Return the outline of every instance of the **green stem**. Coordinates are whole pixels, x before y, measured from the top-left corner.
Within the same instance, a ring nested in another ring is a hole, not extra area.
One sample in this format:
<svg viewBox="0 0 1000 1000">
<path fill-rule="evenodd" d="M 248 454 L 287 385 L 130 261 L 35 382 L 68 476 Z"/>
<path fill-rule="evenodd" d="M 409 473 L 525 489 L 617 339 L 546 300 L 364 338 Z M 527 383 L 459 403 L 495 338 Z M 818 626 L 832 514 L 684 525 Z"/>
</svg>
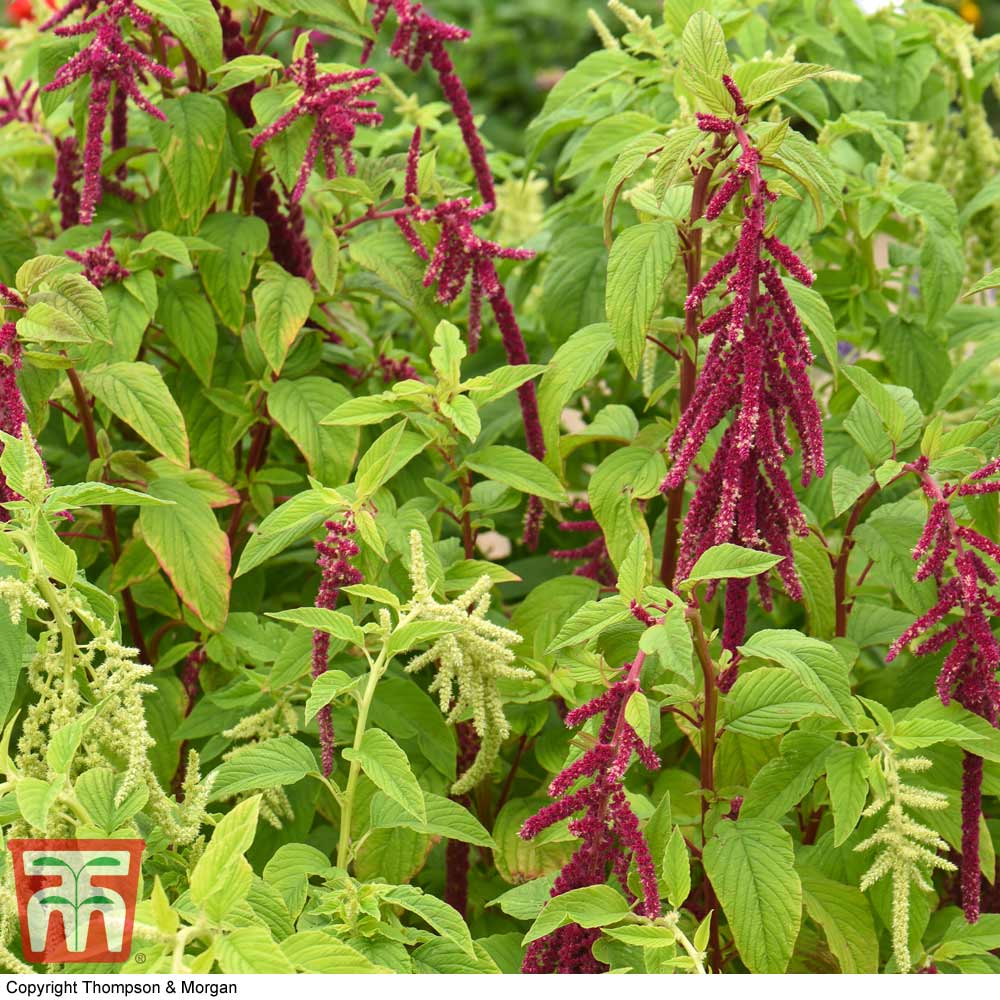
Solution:
<svg viewBox="0 0 1000 1000">
<path fill-rule="evenodd" d="M 346 871 L 350 862 L 350 832 L 358 780 L 362 769 L 359 755 L 368 717 L 378 683 L 384 674 L 388 664 L 388 635 L 377 658 L 371 665 L 368 681 L 358 707 L 358 716 L 353 744 L 353 758 L 350 763 L 347 782 L 342 797 L 339 835 L 336 866 Z M 408 623 L 411 615 L 403 615 L 397 625 L 397 629 Z"/>
<path fill-rule="evenodd" d="M 37 553 L 26 536 L 23 541 L 30 558 L 33 572 L 39 594 L 47 604 L 60 633 L 64 667 L 64 678 L 67 682 L 73 674 L 77 647 L 72 621 L 62 608 L 59 594 L 50 581 L 47 573 Z"/>
</svg>

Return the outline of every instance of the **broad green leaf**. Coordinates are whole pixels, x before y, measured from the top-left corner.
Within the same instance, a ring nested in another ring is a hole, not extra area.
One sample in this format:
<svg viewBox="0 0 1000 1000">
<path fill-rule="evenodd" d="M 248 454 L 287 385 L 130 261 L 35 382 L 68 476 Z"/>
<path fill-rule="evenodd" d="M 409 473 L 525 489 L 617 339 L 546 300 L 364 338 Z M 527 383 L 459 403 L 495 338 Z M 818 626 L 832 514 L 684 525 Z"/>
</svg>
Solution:
<svg viewBox="0 0 1000 1000">
<path fill-rule="evenodd" d="M 618 352 L 634 377 L 638 372 L 645 346 L 645 336 L 662 295 L 662 288 L 672 266 L 678 243 L 676 228 L 672 222 L 663 220 L 656 222 L 642 223 L 626 230 L 617 237 L 610 252 L 606 296 L 606 312 L 614 334 Z"/>
<path fill-rule="evenodd" d="M 677 673 L 690 682 L 694 683 L 694 671 L 692 660 L 694 645 L 682 606 L 673 606 L 668 610 L 661 623 L 644 631 L 640 639 L 640 649 L 648 653 L 655 653 L 664 667 Z"/>
<path fill-rule="evenodd" d="M 474 955 L 473 943 L 469 930 L 461 916 L 453 907 L 416 887 L 409 885 L 399 885 L 391 888 L 383 894 L 382 898 L 411 912 L 427 923 L 438 933 L 451 941 L 469 955 Z"/>
<path fill-rule="evenodd" d="M 665 849 L 662 867 L 663 877 L 667 890 L 667 897 L 673 909 L 678 909 L 683 905 L 691 891 L 690 861 L 687 847 L 679 827 L 675 827 Z"/>
<path fill-rule="evenodd" d="M 260 266 L 259 281 L 253 291 L 257 340 L 273 372 L 278 373 L 282 369 L 288 352 L 308 317 L 314 298 L 312 288 L 305 279 L 293 276 L 272 261 Z"/>
<path fill-rule="evenodd" d="M 357 760 L 364 772 L 381 791 L 421 822 L 427 821 L 422 789 L 412 771 L 405 753 L 387 733 L 378 729 L 367 729 L 357 749 L 347 747 L 343 752 L 344 759 L 352 762 Z"/>
<path fill-rule="evenodd" d="M 143 506 L 140 511 L 139 524 L 143 537 L 183 602 L 213 631 L 221 630 L 225 624 L 229 606 L 231 553 L 228 538 L 219 525 L 215 513 L 203 494 L 181 479 L 172 477 L 155 479 L 148 487 L 152 496 L 171 503 L 160 506 Z"/>
<path fill-rule="evenodd" d="M 267 613 L 268 617 L 298 625 L 310 629 L 324 632 L 340 640 L 360 646 L 364 646 L 364 633 L 345 613 L 331 609 L 312 607 L 299 608 Z"/>
<path fill-rule="evenodd" d="M 294 966 L 280 946 L 274 940 L 266 928 L 259 926 L 249 926 L 235 929 L 220 937 L 216 944 L 216 955 L 221 971 L 226 974 L 294 974 Z"/>
<path fill-rule="evenodd" d="M 802 886 L 802 896 L 808 916 L 823 929 L 830 950 L 836 958 L 843 974 L 875 974 L 879 968 L 879 944 L 868 902 L 856 886 L 835 881 L 809 867 L 799 869 Z"/>
<path fill-rule="evenodd" d="M 899 403 L 875 377 L 865 369 L 855 366 L 843 366 L 842 372 L 857 390 L 876 410 L 891 440 L 897 443 L 901 441 L 906 424 L 906 417 Z"/>
<path fill-rule="evenodd" d="M 328 379 L 316 376 L 294 379 L 281 379 L 273 385 L 267 397 L 269 413 L 295 443 L 306 458 L 311 475 L 322 483 L 337 484 L 346 482 L 353 465 L 358 446 L 359 433 L 356 429 L 322 426 L 322 418 L 350 398 L 344 387 Z"/>
<path fill-rule="evenodd" d="M 371 807 L 371 821 L 373 827 L 391 828 L 401 825 L 425 833 L 475 845 L 493 848 L 496 844 L 488 832 L 469 810 L 451 799 L 428 792 L 424 793 L 426 820 L 422 821 L 412 815 L 383 793 L 379 792 L 373 797 Z"/>
<path fill-rule="evenodd" d="M 838 719 L 845 727 L 852 728 L 854 709 L 851 696 L 847 664 L 830 644 L 806 636 L 793 629 L 765 629 L 755 633 L 739 648 L 744 655 L 777 662 L 786 668 L 815 699 L 825 706 L 827 713 Z"/>
<path fill-rule="evenodd" d="M 466 458 L 465 466 L 492 480 L 499 482 L 525 493 L 552 500 L 565 500 L 565 491 L 551 470 L 529 454 L 513 447 L 502 445 L 491 445 Z"/>
<path fill-rule="evenodd" d="M 207 294 L 225 326 L 238 333 L 242 328 L 246 305 L 246 293 L 256 259 L 268 246 L 268 228 L 261 219 L 236 215 L 228 212 L 216 212 L 205 217 L 198 234 L 214 246 L 213 250 L 199 254 L 198 271 Z"/>
<path fill-rule="evenodd" d="M 408 423 L 404 420 L 385 431 L 367 450 L 359 462 L 355 477 L 355 484 L 359 498 L 369 497 L 426 448 L 429 443 L 425 436 L 405 430 Z"/>
<path fill-rule="evenodd" d="M 216 69 L 223 61 L 222 33 L 219 18 L 209 0 L 137 0 L 138 5 L 160 20 L 175 37 L 186 46 L 202 68 L 208 71 Z"/>
<path fill-rule="evenodd" d="M 756 774 L 745 796 L 740 816 L 748 819 L 757 817 L 770 820 L 778 820 L 807 795 L 825 768 L 828 756 L 834 746 L 834 741 L 829 737 L 814 733 L 792 732 L 784 737 L 781 746 L 781 755 L 771 760 Z"/>
<path fill-rule="evenodd" d="M 213 181 L 222 153 L 226 131 L 224 107 L 219 100 L 200 93 L 191 93 L 161 102 L 160 107 L 167 121 L 152 120 L 150 127 L 154 141 L 161 155 L 161 161 L 170 177 L 181 218 L 199 221 L 212 204 L 215 194 Z M 207 0 L 143 0 L 144 5 L 205 4 L 210 14 L 214 14 Z M 219 33 L 218 18 L 213 16 L 215 31 Z"/>
<path fill-rule="evenodd" d="M 837 744 L 826 757 L 826 779 L 829 792 L 834 823 L 834 845 L 839 846 L 847 839 L 856 827 L 868 797 L 868 782 L 869 758 L 865 750 L 860 747 Z"/>
<path fill-rule="evenodd" d="M 355 684 L 357 678 L 351 676 L 340 670 L 328 670 L 314 679 L 304 709 L 304 721 L 308 724 L 316 715 L 320 709 L 329 704 L 345 690 Z"/>
<path fill-rule="evenodd" d="M 281 942 L 281 949 L 293 965 L 302 972 L 320 974 L 370 974 L 387 973 L 391 970 L 378 965 L 343 941 L 320 930 L 307 930 L 298 932 Z"/>
<path fill-rule="evenodd" d="M 111 485 L 101 482 L 84 482 L 67 486 L 53 488 L 47 496 L 45 506 L 47 510 L 57 511 L 98 506 L 158 506 L 169 505 L 169 501 L 149 494 Z"/>
<path fill-rule="evenodd" d="M 576 923 L 585 928 L 597 927 L 616 923 L 631 913 L 631 908 L 623 896 L 609 885 L 594 885 L 589 887 L 574 889 L 550 899 L 523 939 L 522 944 L 527 944 L 569 923 Z"/>
<path fill-rule="evenodd" d="M 786 669 L 763 667 L 740 676 L 725 701 L 726 728 L 730 731 L 764 739 L 780 734 L 789 728 L 793 723 L 812 715 L 828 715 L 828 709 L 791 674 Z"/>
<path fill-rule="evenodd" d="M 782 557 L 728 543 L 724 543 L 707 549 L 698 559 L 688 575 L 686 583 L 691 584 L 704 580 L 744 578 L 757 576 L 768 571 L 782 561 Z"/>
<path fill-rule="evenodd" d="M 599 323 L 577 331 L 559 346 L 549 363 L 539 385 L 538 396 L 539 413 L 546 447 L 545 463 L 557 474 L 562 472 L 559 447 L 560 419 L 563 410 L 580 388 L 597 376 L 614 343 L 609 324 Z"/>
<path fill-rule="evenodd" d="M 143 362 L 120 362 L 101 366 L 80 374 L 84 385 L 90 392 L 117 417 L 127 424 L 162 455 L 184 466 L 189 463 L 189 443 L 184 418 L 157 368 Z"/>
<path fill-rule="evenodd" d="M 107 305 L 99 290 L 82 275 L 49 271 L 44 282 L 44 288 L 28 295 L 28 311 L 16 322 L 20 339 L 31 342 L 73 343 L 86 344 L 94 341 L 111 342 Z"/>
<path fill-rule="evenodd" d="M 261 522 L 243 550 L 235 577 L 241 576 L 282 551 L 310 531 L 316 528 L 336 512 L 336 504 L 321 492 L 306 490 L 277 507 Z"/>
<path fill-rule="evenodd" d="M 609 627 L 630 619 L 632 613 L 620 598 L 614 597 L 600 601 L 589 601 L 572 614 L 557 634 L 546 651 L 551 653 L 570 645 L 582 645 L 599 635 Z"/>
<path fill-rule="evenodd" d="M 706 872 L 719 899 L 733 933 L 740 956 L 752 973 L 763 974 L 784 973 L 788 965 L 801 923 L 802 885 L 795 870 L 792 839 L 777 822 L 759 819 L 720 822 L 716 835 L 705 844 L 703 858 Z"/>
<path fill-rule="evenodd" d="M 253 878 L 253 871 L 243 857 L 257 834 L 260 798 L 259 794 L 240 802 L 218 821 L 207 846 L 190 875 L 189 890 L 191 902 L 217 922 L 247 897 Z"/>
<path fill-rule="evenodd" d="M 217 347 L 218 332 L 214 312 L 205 298 L 197 278 L 193 275 L 169 281 L 158 286 L 159 300 L 156 316 L 157 321 L 178 351 L 204 385 L 210 385 Z"/>
<path fill-rule="evenodd" d="M 804 324 L 815 337 L 836 377 L 839 364 L 837 330 L 829 307 L 822 295 L 815 289 L 790 278 L 782 278 L 783 283 L 796 309 Z"/>
<path fill-rule="evenodd" d="M 290 736 L 280 736 L 242 748 L 216 770 L 211 794 L 213 799 L 227 798 L 233 795 L 253 789 L 264 789 L 293 784 L 318 768 L 313 753 L 304 744 Z"/>
</svg>

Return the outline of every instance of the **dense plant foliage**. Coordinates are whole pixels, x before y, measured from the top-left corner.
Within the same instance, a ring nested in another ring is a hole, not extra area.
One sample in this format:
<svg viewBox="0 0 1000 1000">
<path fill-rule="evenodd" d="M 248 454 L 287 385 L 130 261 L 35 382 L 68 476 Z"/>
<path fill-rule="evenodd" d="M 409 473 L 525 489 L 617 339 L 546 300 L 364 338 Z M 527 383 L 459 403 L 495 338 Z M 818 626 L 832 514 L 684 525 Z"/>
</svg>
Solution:
<svg viewBox="0 0 1000 1000">
<path fill-rule="evenodd" d="M 0 97 L 0 443 L 0 822 L 6 836 L 143 837 L 146 845 L 130 972 L 998 972 L 1000 668 L 1000 413 L 996 287 L 1000 287 L 1000 145 L 986 114 L 1000 66 L 1000 44 L 945 8 L 913 2 L 866 18 L 852 0 L 668 0 L 654 15 L 613 0 L 569 29 L 566 43 L 599 45 L 560 77 L 522 133 L 494 119 L 512 99 L 483 69 L 511 58 L 488 42 L 512 26 L 486 4 L 475 89 L 462 80 L 463 4 L 431 10 L 411 0 L 271 0 L 229 8 L 214 0 L 31 0 L 3 36 L 4 93 Z M 9 863 L 0 882 L 0 963 L 23 972 Z"/>
</svg>

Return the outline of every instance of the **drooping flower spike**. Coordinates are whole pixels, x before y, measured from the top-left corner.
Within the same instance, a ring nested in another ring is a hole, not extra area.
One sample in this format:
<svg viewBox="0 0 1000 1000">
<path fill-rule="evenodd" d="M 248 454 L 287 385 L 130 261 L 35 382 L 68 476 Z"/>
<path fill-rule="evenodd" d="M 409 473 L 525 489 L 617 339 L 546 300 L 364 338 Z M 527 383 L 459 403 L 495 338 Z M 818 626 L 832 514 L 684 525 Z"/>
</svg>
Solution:
<svg viewBox="0 0 1000 1000">
<path fill-rule="evenodd" d="M 970 527 L 957 524 L 950 503 L 957 497 L 1000 491 L 1000 481 L 993 478 L 1000 472 L 1000 459 L 992 461 L 956 485 L 940 485 L 928 471 L 929 461 L 924 456 L 903 468 L 918 475 L 931 508 L 926 524 L 912 554 L 918 565 L 915 580 L 934 579 L 938 584 L 938 601 L 890 646 L 885 662 L 891 662 L 906 645 L 913 644 L 914 656 L 932 655 L 950 646 L 937 679 L 937 693 L 945 706 L 953 699 L 994 726 L 1000 724 L 1000 686 L 995 675 L 1000 667 L 1000 648 L 989 621 L 1000 613 L 1000 602 L 988 589 L 998 584 L 998 574 L 985 560 L 1000 566 L 1000 545 Z M 980 916 L 980 828 L 983 758 L 966 751 L 963 762 L 962 803 L 962 900 L 966 919 L 972 924 Z M 954 613 L 961 616 L 946 624 L 945 619 Z"/>
<path fill-rule="evenodd" d="M 626 676 L 586 704 L 568 713 L 565 722 L 573 728 L 596 716 L 603 716 L 595 743 L 554 778 L 549 787 L 549 795 L 555 800 L 526 821 L 518 834 L 528 841 L 549 827 L 582 812 L 568 827 L 583 842 L 560 872 L 550 893 L 554 897 L 578 888 L 605 883 L 612 871 L 626 896 L 640 915 L 654 919 L 662 914 L 655 865 L 624 790 L 623 779 L 634 755 L 650 770 L 658 769 L 661 762 L 653 750 L 643 743 L 624 717 L 628 700 L 640 686 L 640 676 L 645 654 L 639 651 L 633 663 L 625 665 Z M 607 971 L 607 967 L 595 959 L 590 948 L 601 932 L 570 924 L 529 944 L 522 966 L 523 973 L 594 973 Z M 634 860 L 643 896 L 638 900 L 629 888 L 628 873 Z M 590 778 L 590 782 L 573 790 L 581 778 Z"/>
<path fill-rule="evenodd" d="M 37 85 L 31 80 L 26 81 L 21 87 L 15 88 L 8 77 L 3 76 L 3 91 L 0 95 L 0 127 L 16 122 L 31 123 L 35 121 L 39 91 Z"/>
<path fill-rule="evenodd" d="M 130 275 L 130 271 L 122 266 L 110 244 L 112 230 L 108 229 L 99 244 L 82 252 L 67 250 L 66 256 L 82 265 L 84 276 L 99 289 L 109 283 L 121 281 Z"/>
<path fill-rule="evenodd" d="M 530 360 L 514 311 L 496 269 L 495 260 L 528 260 L 534 258 L 534 251 L 503 247 L 495 241 L 478 236 L 472 226 L 492 210 L 486 205 L 474 207 L 468 199 L 453 199 L 429 209 L 421 207 L 417 186 L 417 177 L 421 132 L 417 128 L 410 145 L 405 183 L 405 202 L 411 213 L 395 217 L 398 226 L 415 252 L 428 263 L 423 282 L 425 287 L 437 286 L 437 299 L 444 304 L 452 303 L 463 291 L 467 282 L 470 286 L 470 307 L 468 337 L 470 353 L 476 351 L 481 327 L 481 305 L 484 298 L 489 302 L 500 331 L 508 362 L 513 365 L 529 364 Z M 529 453 L 540 461 L 546 454 L 534 383 L 529 381 L 517 389 Z M 540 499 L 531 496 L 526 517 L 525 543 L 532 550 L 537 544 L 543 511 Z M 433 252 L 429 252 L 410 220 L 440 226 L 440 235 Z"/>
<path fill-rule="evenodd" d="M 442 91 L 458 122 L 483 205 L 492 210 L 496 203 L 495 186 L 481 137 L 475 124 L 472 107 L 466 90 L 458 76 L 446 46 L 448 42 L 463 41 L 470 37 L 470 32 L 457 26 L 440 21 L 428 14 L 421 4 L 408 0 L 375 0 L 372 24 L 374 32 L 378 33 L 390 8 L 394 9 L 398 27 L 389 49 L 390 55 L 399 59 L 414 72 L 418 71 L 427 57 L 438 76 Z M 369 56 L 374 43 L 368 42 L 362 54 L 362 64 Z"/>
<path fill-rule="evenodd" d="M 324 539 L 316 544 L 317 564 L 321 571 L 321 580 L 315 603 L 316 608 L 332 610 L 336 607 L 342 587 L 360 584 L 363 579 L 361 572 L 349 561 L 361 552 L 353 537 L 357 527 L 349 515 L 338 521 L 325 521 L 327 533 Z M 325 705 L 317 712 L 322 772 L 328 778 L 332 772 L 334 763 L 334 732 L 330 705 Z M 330 634 L 321 630 L 314 630 L 312 640 L 312 677 L 317 678 L 328 670 Z"/>
<path fill-rule="evenodd" d="M 339 73 L 320 73 L 312 44 L 308 43 L 303 55 L 288 67 L 285 75 L 302 89 L 302 94 L 292 108 L 263 130 L 251 141 L 255 150 L 306 115 L 312 115 L 315 123 L 292 196 L 294 202 L 301 198 L 318 156 L 322 151 L 327 179 L 332 179 L 336 174 L 337 152 L 341 154 L 346 172 L 353 175 L 356 169 L 351 147 L 358 125 L 378 125 L 383 117 L 374 110 L 376 102 L 361 97 L 378 87 L 379 79 L 373 70 L 362 69 Z"/>
<path fill-rule="evenodd" d="M 698 125 L 704 132 L 731 138 L 739 154 L 734 167 L 710 199 L 704 217 L 714 221 L 737 197 L 743 220 L 736 246 L 712 266 L 688 296 L 684 309 L 694 313 L 716 289 L 724 301 L 700 324 L 699 333 L 713 338 L 691 398 L 667 446 L 674 463 L 660 490 L 666 492 L 680 488 L 709 433 L 733 414 L 708 469 L 699 481 L 685 521 L 677 572 L 682 578 L 707 548 L 727 541 L 784 556 L 777 570 L 790 597 L 798 600 L 803 592 L 792 561 L 790 536 L 809 531 L 783 464 L 793 450 L 786 431 L 791 422 L 802 448 L 802 485 L 824 474 L 822 422 L 806 370 L 813 359 L 807 336 L 778 271 L 778 264 L 795 280 L 810 285 L 814 276 L 793 251 L 768 233 L 767 207 L 777 199 L 760 173 L 761 156 L 746 130 L 748 110 L 733 80 L 722 78 L 737 107 L 733 119 L 698 114 Z M 744 640 L 750 581 L 740 580 L 727 583 L 724 646 L 732 651 Z M 767 574 L 757 580 L 762 605 L 772 606 Z"/>
<path fill-rule="evenodd" d="M 55 34 L 71 36 L 93 33 L 94 37 L 86 46 L 59 69 L 44 91 L 56 91 L 69 86 L 88 74 L 92 77 L 83 163 L 83 187 L 80 206 L 80 221 L 89 225 L 102 193 L 101 169 L 104 143 L 104 129 L 111 107 L 112 87 L 115 91 L 115 107 L 123 109 L 126 97 L 147 114 L 165 121 L 165 116 L 138 88 L 148 74 L 161 80 L 173 80 L 173 73 L 125 41 L 120 21 L 127 17 L 139 28 L 149 28 L 153 20 L 128 0 L 112 0 L 105 10 L 75 25 L 58 27 Z M 116 114 L 118 124 L 112 128 L 114 143 L 124 144 L 122 110 Z"/>
</svg>

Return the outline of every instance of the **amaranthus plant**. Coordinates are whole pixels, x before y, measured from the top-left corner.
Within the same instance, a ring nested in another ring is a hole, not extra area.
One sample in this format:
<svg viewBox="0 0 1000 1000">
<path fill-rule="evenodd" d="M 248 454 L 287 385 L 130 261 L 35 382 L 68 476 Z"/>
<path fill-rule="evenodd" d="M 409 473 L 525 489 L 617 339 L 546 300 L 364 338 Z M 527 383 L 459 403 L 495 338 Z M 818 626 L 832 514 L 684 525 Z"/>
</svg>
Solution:
<svg viewBox="0 0 1000 1000">
<path fill-rule="evenodd" d="M 1000 689 L 1000 409 L 997 368 L 1000 47 L 986 9 L 905 0 L 865 15 L 854 0 L 560 4 L 393 0 L 15 0 L 0 39 L 0 829 L 6 837 L 144 841 L 131 957 L 114 965 L 62 964 L 63 972 L 505 974 L 998 973 Z M 13 863 L 0 865 L 0 966 L 11 972 L 46 971 L 25 959 Z"/>
</svg>

